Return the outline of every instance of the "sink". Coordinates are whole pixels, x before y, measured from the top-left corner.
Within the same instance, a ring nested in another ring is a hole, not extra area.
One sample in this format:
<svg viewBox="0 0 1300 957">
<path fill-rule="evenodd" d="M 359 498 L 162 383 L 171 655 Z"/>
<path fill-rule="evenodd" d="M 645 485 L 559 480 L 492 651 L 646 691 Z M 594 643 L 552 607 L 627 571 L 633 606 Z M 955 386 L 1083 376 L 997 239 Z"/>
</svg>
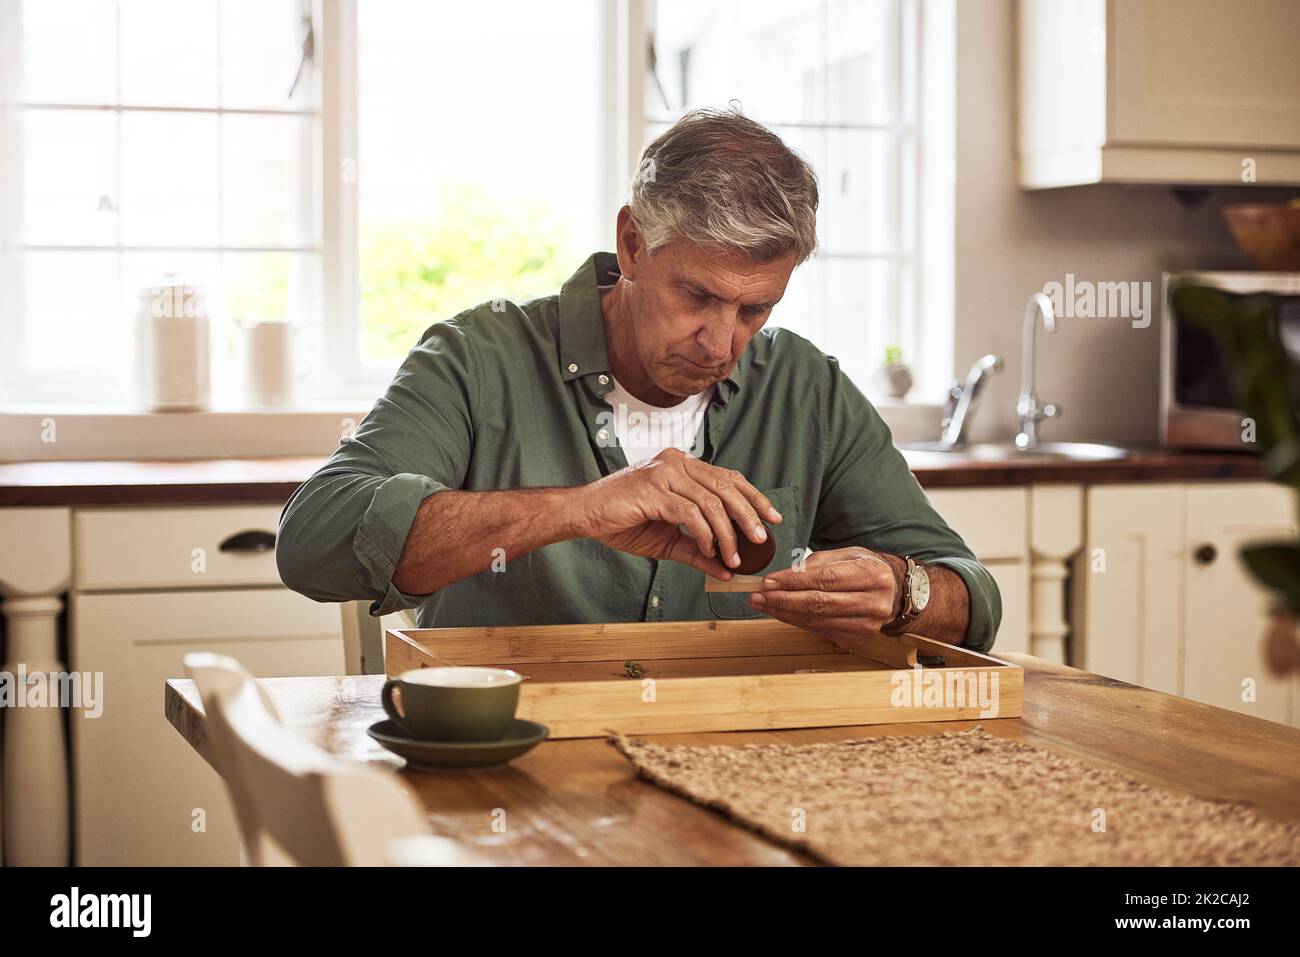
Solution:
<svg viewBox="0 0 1300 957">
<path fill-rule="evenodd" d="M 898 447 L 904 451 L 915 452 L 931 452 L 978 461 L 1106 461 L 1126 458 L 1130 453 L 1125 449 L 1107 444 L 1066 442 L 1045 442 L 1030 450 L 1021 450 L 1012 443 L 977 443 L 955 448 L 936 442 L 904 443 Z"/>
</svg>

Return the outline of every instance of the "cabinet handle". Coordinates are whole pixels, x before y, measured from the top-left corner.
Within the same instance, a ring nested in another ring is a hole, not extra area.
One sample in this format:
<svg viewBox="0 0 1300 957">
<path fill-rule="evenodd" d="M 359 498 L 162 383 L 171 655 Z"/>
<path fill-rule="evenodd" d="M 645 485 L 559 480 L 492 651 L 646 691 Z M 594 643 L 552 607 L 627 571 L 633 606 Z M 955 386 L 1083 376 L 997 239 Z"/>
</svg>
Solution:
<svg viewBox="0 0 1300 957">
<path fill-rule="evenodd" d="M 1212 544 L 1208 543 L 1202 545 L 1195 550 L 1194 557 L 1197 563 L 1203 565 L 1210 565 L 1217 559 L 1217 548 Z"/>
<path fill-rule="evenodd" d="M 249 530 L 232 535 L 221 542 L 218 549 L 222 552 L 248 552 L 259 553 L 273 550 L 276 542 L 276 537 L 274 533 L 262 530 Z"/>
</svg>

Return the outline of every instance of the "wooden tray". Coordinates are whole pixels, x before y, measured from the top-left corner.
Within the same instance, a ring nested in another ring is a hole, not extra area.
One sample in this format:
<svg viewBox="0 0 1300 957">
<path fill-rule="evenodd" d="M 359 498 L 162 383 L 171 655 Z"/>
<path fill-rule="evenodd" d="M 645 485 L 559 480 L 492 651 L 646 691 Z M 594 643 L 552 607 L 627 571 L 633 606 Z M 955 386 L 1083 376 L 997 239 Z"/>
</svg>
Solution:
<svg viewBox="0 0 1300 957">
<path fill-rule="evenodd" d="M 552 738 L 592 737 L 614 732 L 633 734 L 819 727 L 1021 716 L 1024 669 L 993 657 L 914 635 L 872 638 L 851 654 L 828 640 L 773 619 L 748 620 L 387 630 L 386 666 L 389 676 L 424 667 L 471 665 L 511 668 L 530 678 L 521 687 L 518 716 L 548 725 Z M 917 653 L 942 656 L 943 666 L 917 667 Z M 628 677 L 624 665 L 631 660 L 644 667 L 644 678 Z M 996 702 L 995 714 L 979 702 Z"/>
</svg>

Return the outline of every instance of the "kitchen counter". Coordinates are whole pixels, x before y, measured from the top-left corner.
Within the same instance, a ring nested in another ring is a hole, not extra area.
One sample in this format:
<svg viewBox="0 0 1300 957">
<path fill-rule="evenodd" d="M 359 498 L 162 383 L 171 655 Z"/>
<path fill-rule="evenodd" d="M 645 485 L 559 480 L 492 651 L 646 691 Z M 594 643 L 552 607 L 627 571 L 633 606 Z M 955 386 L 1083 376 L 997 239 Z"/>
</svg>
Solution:
<svg viewBox="0 0 1300 957">
<path fill-rule="evenodd" d="M 656 742 L 706 745 L 799 744 L 962 730 L 981 725 L 988 733 L 1124 772 L 1150 785 L 1213 800 L 1246 802 L 1261 814 L 1285 821 L 1300 821 L 1300 731 L 1019 654 L 1001 654 L 1025 669 L 1023 717 L 978 721 L 954 721 L 778 731 L 643 736 Z M 399 772 L 427 809 L 434 832 L 459 840 L 479 855 L 499 864 L 568 865 L 799 865 L 808 859 L 637 777 L 633 767 L 602 739 L 546 741 L 501 771 L 472 773 Z M 378 699 L 384 676 L 261 679 L 285 724 L 330 752 L 348 760 L 401 770 L 404 762 L 369 739 L 365 728 L 385 717 Z M 165 710 L 169 721 L 196 753 L 194 760 L 208 760 L 204 714 L 194 681 L 174 678 L 166 683 Z M 506 834 L 493 833 L 489 825 L 495 808 L 507 808 L 514 823 Z"/>
<path fill-rule="evenodd" d="M 324 458 L 310 457 L 180 461 L 67 461 L 0 463 L 0 507 L 31 506 L 154 505 L 209 503 L 282 502 L 323 463 Z M 1266 477 L 1261 460 L 1249 454 L 1136 449 L 1128 458 L 1106 461 L 973 461 L 948 453 L 905 451 L 904 455 L 923 488 L 958 488 L 1056 483 L 1113 483 L 1204 480 L 1258 480 Z"/>
</svg>

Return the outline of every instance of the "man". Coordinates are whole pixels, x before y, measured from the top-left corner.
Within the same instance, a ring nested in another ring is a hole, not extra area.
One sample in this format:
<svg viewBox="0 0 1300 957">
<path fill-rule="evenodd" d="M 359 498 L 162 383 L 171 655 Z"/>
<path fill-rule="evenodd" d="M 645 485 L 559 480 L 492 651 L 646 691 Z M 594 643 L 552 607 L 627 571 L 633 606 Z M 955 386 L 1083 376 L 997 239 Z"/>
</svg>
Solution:
<svg viewBox="0 0 1300 957">
<path fill-rule="evenodd" d="M 994 580 L 928 503 L 875 410 L 829 357 L 789 331 L 764 328 L 795 267 L 815 252 L 816 178 L 807 164 L 770 131 L 734 112 L 696 111 L 648 146 L 617 224 L 617 254 L 596 253 L 552 296 L 520 304 L 484 304 L 428 329 L 372 411 L 322 468 L 297 491 L 283 512 L 276 553 L 286 584 L 317 601 L 372 599 L 372 615 L 415 606 L 421 627 L 773 617 L 851 645 L 859 636 L 906 630 L 983 651 L 991 646 L 1001 616 L 1000 599 Z M 777 550 L 760 593 L 705 593 L 705 574 L 728 581 L 739 561 L 737 533 L 762 543 L 767 523 Z"/>
</svg>

